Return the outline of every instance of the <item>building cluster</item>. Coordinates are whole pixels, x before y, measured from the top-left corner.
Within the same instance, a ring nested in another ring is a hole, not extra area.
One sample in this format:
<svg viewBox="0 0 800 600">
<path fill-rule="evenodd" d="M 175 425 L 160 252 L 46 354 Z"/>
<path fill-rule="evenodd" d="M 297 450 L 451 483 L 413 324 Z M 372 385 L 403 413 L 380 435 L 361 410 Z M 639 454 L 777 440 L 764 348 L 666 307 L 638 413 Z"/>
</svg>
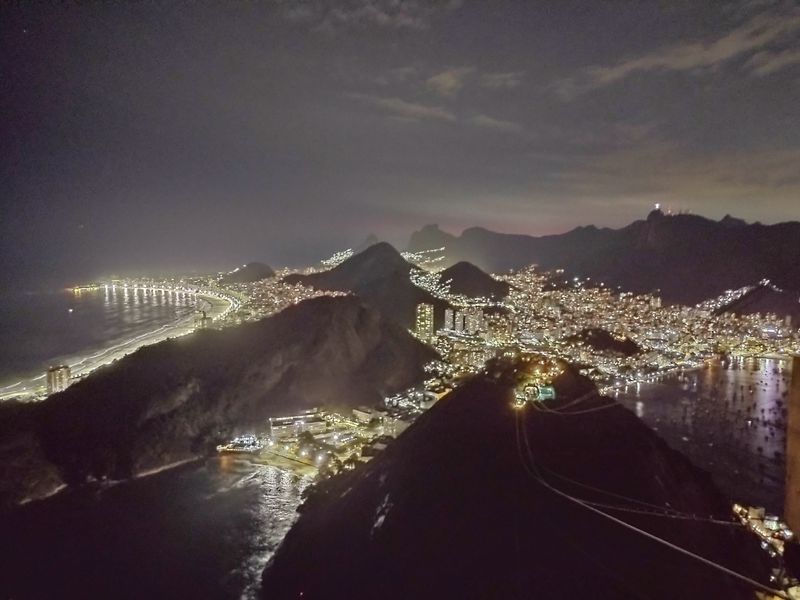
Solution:
<svg viewBox="0 0 800 600">
<path fill-rule="evenodd" d="M 328 291 L 322 291 L 300 284 L 290 284 L 283 281 L 284 277 L 294 272 L 287 269 L 279 270 L 274 277 L 250 283 L 228 284 L 225 289 L 240 296 L 242 300 L 240 307 L 230 319 L 231 324 L 258 320 L 275 314 L 290 306 L 311 298 L 322 296 L 335 296 L 346 295 L 342 292 Z"/>
<path fill-rule="evenodd" d="M 726 356 L 784 356 L 800 352 L 800 335 L 788 320 L 771 315 L 750 315 L 716 314 L 719 307 L 745 293 L 749 288 L 729 292 L 720 297 L 697 306 L 665 306 L 657 295 L 619 292 L 587 279 L 563 279 L 563 272 L 543 273 L 531 267 L 498 277 L 512 286 L 509 296 L 501 303 L 483 299 L 465 300 L 449 293 L 439 282 L 435 272 L 416 276 L 417 283 L 424 283 L 427 290 L 453 306 L 437 316 L 432 305 L 418 306 L 415 332 L 419 338 L 433 345 L 444 359 L 436 369 L 437 380 L 449 380 L 479 370 L 488 359 L 509 347 L 559 358 L 578 365 L 607 392 L 614 387 L 652 380 L 669 371 L 700 366 L 707 361 Z M 626 353 L 612 347 L 594 347 L 582 334 L 590 330 L 604 330 L 617 342 L 634 342 L 638 351 Z M 444 326 L 434 331 L 433 323 L 438 320 Z"/>
<path fill-rule="evenodd" d="M 483 311 L 478 305 L 461 310 L 445 309 L 444 314 L 444 330 L 450 332 L 469 334 L 478 334 L 486 330 L 486 319 Z"/>
<path fill-rule="evenodd" d="M 423 389 L 410 389 L 385 399 L 381 406 L 358 406 L 348 414 L 316 408 L 293 415 L 269 418 L 263 433 L 239 436 L 227 443 L 216 446 L 219 453 L 250 453 L 269 460 L 271 454 L 305 466 L 312 466 L 330 473 L 351 468 L 360 462 L 366 462 L 386 448 L 389 443 L 411 425 L 424 411 L 432 406 L 447 390 L 436 393 Z"/>
</svg>

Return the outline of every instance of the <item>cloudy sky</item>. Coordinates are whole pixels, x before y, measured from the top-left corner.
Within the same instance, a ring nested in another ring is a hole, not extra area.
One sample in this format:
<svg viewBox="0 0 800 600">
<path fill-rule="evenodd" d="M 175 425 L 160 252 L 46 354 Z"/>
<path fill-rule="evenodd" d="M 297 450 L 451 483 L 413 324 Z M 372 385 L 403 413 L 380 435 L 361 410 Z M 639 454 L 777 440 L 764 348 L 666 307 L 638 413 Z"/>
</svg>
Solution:
<svg viewBox="0 0 800 600">
<path fill-rule="evenodd" d="M 719 219 L 727 213 L 767 223 L 800 218 L 800 7 L 795 2 L 587 1 L 488 2 L 476 0 L 265 0 L 258 2 L 4 4 L 0 11 L 0 116 L 0 196 L 2 203 L 0 259 L 4 280 L 32 273 L 81 277 L 136 268 L 214 268 L 258 258 L 276 265 L 305 262 L 358 242 L 369 233 L 403 244 L 411 231 L 431 221 L 455 232 L 475 224 L 502 231 L 536 234 L 558 233 L 584 223 L 619 227 L 645 215 L 655 202 Z"/>
</svg>

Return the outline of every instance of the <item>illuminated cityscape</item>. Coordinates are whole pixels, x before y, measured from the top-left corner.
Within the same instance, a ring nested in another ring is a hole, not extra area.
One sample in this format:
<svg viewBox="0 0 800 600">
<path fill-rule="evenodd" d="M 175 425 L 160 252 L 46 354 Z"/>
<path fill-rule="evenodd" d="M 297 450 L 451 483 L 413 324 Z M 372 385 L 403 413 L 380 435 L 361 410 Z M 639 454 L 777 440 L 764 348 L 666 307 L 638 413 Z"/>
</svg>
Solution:
<svg viewBox="0 0 800 600">
<path fill-rule="evenodd" d="M 218 0 L 209 2 L 7 2 L 0 4 L 0 200 L 0 544 L 0 600 L 106 599 L 323 600 L 800 600 L 800 5 L 797 0 L 562 2 L 451 0 Z"/>
</svg>

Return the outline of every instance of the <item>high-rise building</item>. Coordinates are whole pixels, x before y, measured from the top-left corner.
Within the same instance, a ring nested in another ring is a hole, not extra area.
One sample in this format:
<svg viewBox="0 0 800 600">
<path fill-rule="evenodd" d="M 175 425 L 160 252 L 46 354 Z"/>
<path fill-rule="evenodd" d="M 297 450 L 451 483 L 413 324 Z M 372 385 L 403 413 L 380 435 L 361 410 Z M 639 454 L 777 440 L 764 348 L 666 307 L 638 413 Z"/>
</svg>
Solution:
<svg viewBox="0 0 800 600">
<path fill-rule="evenodd" d="M 444 318 L 444 329 L 450 331 L 454 329 L 454 313 L 453 309 L 447 308 L 449 309 L 445 309 Z"/>
<path fill-rule="evenodd" d="M 416 308 L 416 322 L 415 331 L 418 337 L 423 340 L 428 341 L 432 340 L 434 333 L 434 320 L 433 316 L 434 308 L 432 304 L 418 304 Z"/>
<path fill-rule="evenodd" d="M 454 317 L 454 330 L 459 333 L 463 332 L 465 329 L 465 316 L 463 312 L 457 311 Z"/>
<path fill-rule="evenodd" d="M 62 391 L 68 387 L 70 382 L 70 368 L 65 365 L 56 366 L 50 367 L 47 372 L 47 393 L 50 394 L 56 393 Z"/>
<path fill-rule="evenodd" d="M 480 308 L 474 307 L 464 311 L 464 331 L 471 334 L 475 334 L 484 329 L 484 316 L 483 312 Z"/>
</svg>

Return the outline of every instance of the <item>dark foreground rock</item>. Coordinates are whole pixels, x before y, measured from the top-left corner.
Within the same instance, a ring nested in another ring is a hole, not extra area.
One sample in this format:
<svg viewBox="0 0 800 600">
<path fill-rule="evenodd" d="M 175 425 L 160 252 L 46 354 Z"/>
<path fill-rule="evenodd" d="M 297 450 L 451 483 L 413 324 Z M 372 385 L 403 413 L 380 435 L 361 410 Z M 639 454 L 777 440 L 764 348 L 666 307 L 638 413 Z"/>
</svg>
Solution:
<svg viewBox="0 0 800 600">
<path fill-rule="evenodd" d="M 618 405 L 588 413 L 580 412 L 612 401 L 595 396 L 568 407 L 569 403 L 592 386 L 571 371 L 555 382 L 565 414 L 513 409 L 507 371 L 498 379 L 480 376 L 438 402 L 380 456 L 365 466 L 320 485 L 301 508 L 301 515 L 263 575 L 263 598 L 550 598 L 645 598 L 671 600 L 678 598 L 753 598 L 752 590 L 719 572 L 651 540 L 552 492 L 541 480 L 574 497 L 630 509 L 648 508 L 638 501 L 729 521 L 730 506 L 706 475 L 669 447 L 627 410 Z M 667 518 L 607 509 L 609 514 L 708 558 L 764 581 L 765 566 L 754 541 L 736 526 Z"/>
<path fill-rule="evenodd" d="M 434 352 L 414 339 L 405 331 L 353 297 L 320 297 L 293 306 L 271 318 L 222 331 L 204 330 L 189 336 L 146 347 L 38 404 L 0 407 L 0 460 L 2 479 L 0 504 L 12 504 L 51 493 L 60 483 L 77 484 L 93 479 L 123 479 L 142 472 L 203 455 L 222 439 L 241 429 L 263 429 L 266 416 L 324 404 L 351 406 L 373 402 L 422 380 L 424 363 L 434 357 Z"/>
</svg>

